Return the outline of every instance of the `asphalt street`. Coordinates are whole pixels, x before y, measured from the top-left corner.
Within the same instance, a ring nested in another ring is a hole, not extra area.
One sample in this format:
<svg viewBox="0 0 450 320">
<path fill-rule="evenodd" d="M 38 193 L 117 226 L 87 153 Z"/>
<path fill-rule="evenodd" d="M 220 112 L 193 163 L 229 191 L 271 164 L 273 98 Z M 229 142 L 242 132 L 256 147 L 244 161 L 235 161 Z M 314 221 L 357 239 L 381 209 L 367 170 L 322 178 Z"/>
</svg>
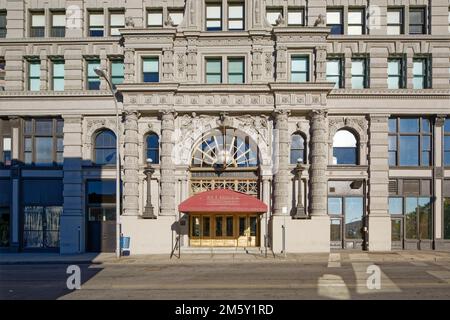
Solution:
<svg viewBox="0 0 450 320">
<path fill-rule="evenodd" d="M 181 299 L 336 299 L 344 300 L 357 299 L 450 299 L 450 260 L 442 261 L 427 260 L 371 261 L 369 256 L 355 258 L 341 261 L 340 254 L 332 253 L 326 258 L 309 261 L 279 260 L 275 262 L 262 259 L 249 261 L 229 260 L 225 258 L 206 261 L 200 260 L 184 260 L 155 263 L 148 262 L 93 264 L 80 264 L 81 276 L 81 290 L 68 290 L 66 283 L 68 277 L 66 264 L 20 264 L 0 265 L 0 298 L 8 300 L 13 299 Z M 372 281 L 379 275 L 380 283 Z"/>
</svg>

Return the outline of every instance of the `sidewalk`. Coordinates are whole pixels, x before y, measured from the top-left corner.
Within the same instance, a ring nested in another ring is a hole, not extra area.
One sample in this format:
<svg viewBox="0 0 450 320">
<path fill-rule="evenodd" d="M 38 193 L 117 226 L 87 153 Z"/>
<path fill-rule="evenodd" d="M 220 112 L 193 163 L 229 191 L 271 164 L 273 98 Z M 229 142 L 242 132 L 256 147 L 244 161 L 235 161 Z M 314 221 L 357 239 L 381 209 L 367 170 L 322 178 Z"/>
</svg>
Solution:
<svg viewBox="0 0 450 320">
<path fill-rule="evenodd" d="M 330 253 L 304 253 L 288 254 L 285 256 L 282 254 L 273 255 L 272 253 L 268 254 L 267 259 L 264 255 L 251 253 L 247 254 L 243 253 L 201 253 L 197 254 L 187 253 L 181 253 L 181 259 L 174 256 L 171 260 L 169 254 L 149 255 L 138 255 L 122 257 L 118 260 L 113 253 L 89 253 L 70 255 L 61 255 L 57 253 L 0 253 L 0 265 L 29 264 L 85 264 L 124 265 L 185 264 L 232 263 L 328 263 L 330 257 Z M 450 252 L 428 251 L 407 251 L 373 252 L 349 251 L 341 250 L 343 251 L 332 251 L 334 260 L 337 255 L 341 263 L 363 262 L 365 261 L 374 263 L 387 262 L 410 262 L 414 261 L 427 262 L 450 262 Z"/>
</svg>

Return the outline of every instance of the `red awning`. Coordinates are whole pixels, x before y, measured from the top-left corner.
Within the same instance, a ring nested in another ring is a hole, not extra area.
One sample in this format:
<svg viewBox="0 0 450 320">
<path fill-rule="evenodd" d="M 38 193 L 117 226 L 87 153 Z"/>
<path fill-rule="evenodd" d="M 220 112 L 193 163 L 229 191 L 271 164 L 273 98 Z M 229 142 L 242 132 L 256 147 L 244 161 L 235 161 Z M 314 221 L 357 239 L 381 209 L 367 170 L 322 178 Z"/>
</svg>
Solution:
<svg viewBox="0 0 450 320">
<path fill-rule="evenodd" d="M 239 192 L 225 189 L 215 189 L 217 190 L 206 191 L 193 196 L 183 202 L 178 207 L 178 211 L 186 213 L 242 213 L 246 212 L 259 213 L 263 213 L 267 212 L 267 205 L 263 202 L 256 198 Z"/>
</svg>

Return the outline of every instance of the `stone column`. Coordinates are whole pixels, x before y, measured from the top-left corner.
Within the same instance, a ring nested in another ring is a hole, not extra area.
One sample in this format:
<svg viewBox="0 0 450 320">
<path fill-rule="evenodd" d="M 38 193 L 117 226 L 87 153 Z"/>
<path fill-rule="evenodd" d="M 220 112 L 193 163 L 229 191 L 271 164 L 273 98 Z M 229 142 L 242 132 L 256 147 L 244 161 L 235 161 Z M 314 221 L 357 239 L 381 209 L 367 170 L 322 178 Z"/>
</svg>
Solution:
<svg viewBox="0 0 450 320">
<path fill-rule="evenodd" d="M 83 196 L 82 157 L 82 116 L 78 115 L 74 116 L 63 116 L 64 120 L 64 150 L 63 154 L 64 158 L 63 169 L 64 173 L 63 182 L 63 194 L 64 198 L 63 211 L 60 223 L 60 253 L 65 254 L 84 252 L 85 247 L 84 242 L 84 221 Z"/>
<path fill-rule="evenodd" d="M 162 110 L 161 143 L 161 163 L 160 167 L 161 173 L 161 185 L 160 189 L 161 199 L 160 209 L 161 215 L 172 216 L 176 215 L 175 208 L 175 192 L 174 165 L 172 157 L 173 144 L 174 144 L 172 140 L 175 127 L 175 122 L 176 112 L 173 110 Z"/>
<path fill-rule="evenodd" d="M 285 110 L 278 110 L 274 112 L 275 122 L 275 133 L 278 137 L 278 144 L 274 147 L 279 149 L 274 151 L 276 163 L 274 167 L 275 172 L 274 175 L 274 180 L 273 189 L 274 199 L 273 214 L 278 215 L 287 214 L 289 202 L 289 187 L 290 183 L 289 164 L 289 140 L 288 121 L 289 111 Z"/>
<path fill-rule="evenodd" d="M 368 229 L 369 245 L 368 249 L 371 251 L 387 251 L 391 250 L 391 223 L 388 211 L 388 194 L 389 174 L 388 151 L 388 115 L 384 114 L 382 115 L 370 115 L 370 121 L 369 158 L 369 193 L 370 197 L 368 200 L 369 207 L 368 218 Z"/>
<path fill-rule="evenodd" d="M 133 83 L 140 80 L 135 79 L 135 68 L 134 57 L 135 57 L 134 53 L 134 49 L 130 48 L 125 48 L 124 53 L 124 83 Z"/>
<path fill-rule="evenodd" d="M 445 196 L 445 191 L 442 186 L 442 183 L 444 176 L 443 151 L 443 142 L 444 128 L 443 128 L 446 117 L 446 115 L 437 115 L 435 119 L 434 136 L 433 134 L 434 146 L 434 166 L 433 171 L 434 189 L 433 187 L 435 201 L 433 207 L 435 224 L 434 225 L 435 245 L 435 249 L 439 250 L 442 242 L 443 237 L 442 230 L 443 199 Z"/>
<path fill-rule="evenodd" d="M 45 50 L 41 50 L 39 57 L 40 63 L 40 91 L 44 91 L 48 90 L 49 70 L 49 66 L 47 54 Z"/>
<path fill-rule="evenodd" d="M 139 171 L 139 152 L 138 129 L 138 119 L 139 115 L 137 111 L 133 110 L 134 111 L 127 111 L 125 118 L 125 131 L 124 140 L 125 144 L 124 151 L 124 172 L 123 181 L 124 185 L 123 196 L 123 204 L 124 210 L 123 215 L 133 216 L 137 216 L 139 212 L 139 177 L 138 179 Z"/>
<path fill-rule="evenodd" d="M 327 110 L 313 110 L 311 113 L 311 157 L 310 176 L 311 186 L 311 216 L 323 216 L 327 215 L 327 158 L 328 154 L 327 150 L 328 132 L 328 127 Z"/>
</svg>

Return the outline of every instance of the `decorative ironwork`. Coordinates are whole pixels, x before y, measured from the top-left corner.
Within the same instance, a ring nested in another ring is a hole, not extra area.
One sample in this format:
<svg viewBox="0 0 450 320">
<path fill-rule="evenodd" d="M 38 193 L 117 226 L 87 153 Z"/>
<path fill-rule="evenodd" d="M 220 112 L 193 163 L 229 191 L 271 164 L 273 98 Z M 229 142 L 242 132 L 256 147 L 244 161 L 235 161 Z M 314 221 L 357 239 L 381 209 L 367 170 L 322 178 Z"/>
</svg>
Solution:
<svg viewBox="0 0 450 320">
<path fill-rule="evenodd" d="M 191 181 L 191 195 L 211 190 L 220 189 L 226 189 L 235 191 L 258 197 L 259 193 L 258 184 L 258 180 L 252 180 L 238 179 L 234 180 L 224 179 L 196 179 Z"/>
</svg>

